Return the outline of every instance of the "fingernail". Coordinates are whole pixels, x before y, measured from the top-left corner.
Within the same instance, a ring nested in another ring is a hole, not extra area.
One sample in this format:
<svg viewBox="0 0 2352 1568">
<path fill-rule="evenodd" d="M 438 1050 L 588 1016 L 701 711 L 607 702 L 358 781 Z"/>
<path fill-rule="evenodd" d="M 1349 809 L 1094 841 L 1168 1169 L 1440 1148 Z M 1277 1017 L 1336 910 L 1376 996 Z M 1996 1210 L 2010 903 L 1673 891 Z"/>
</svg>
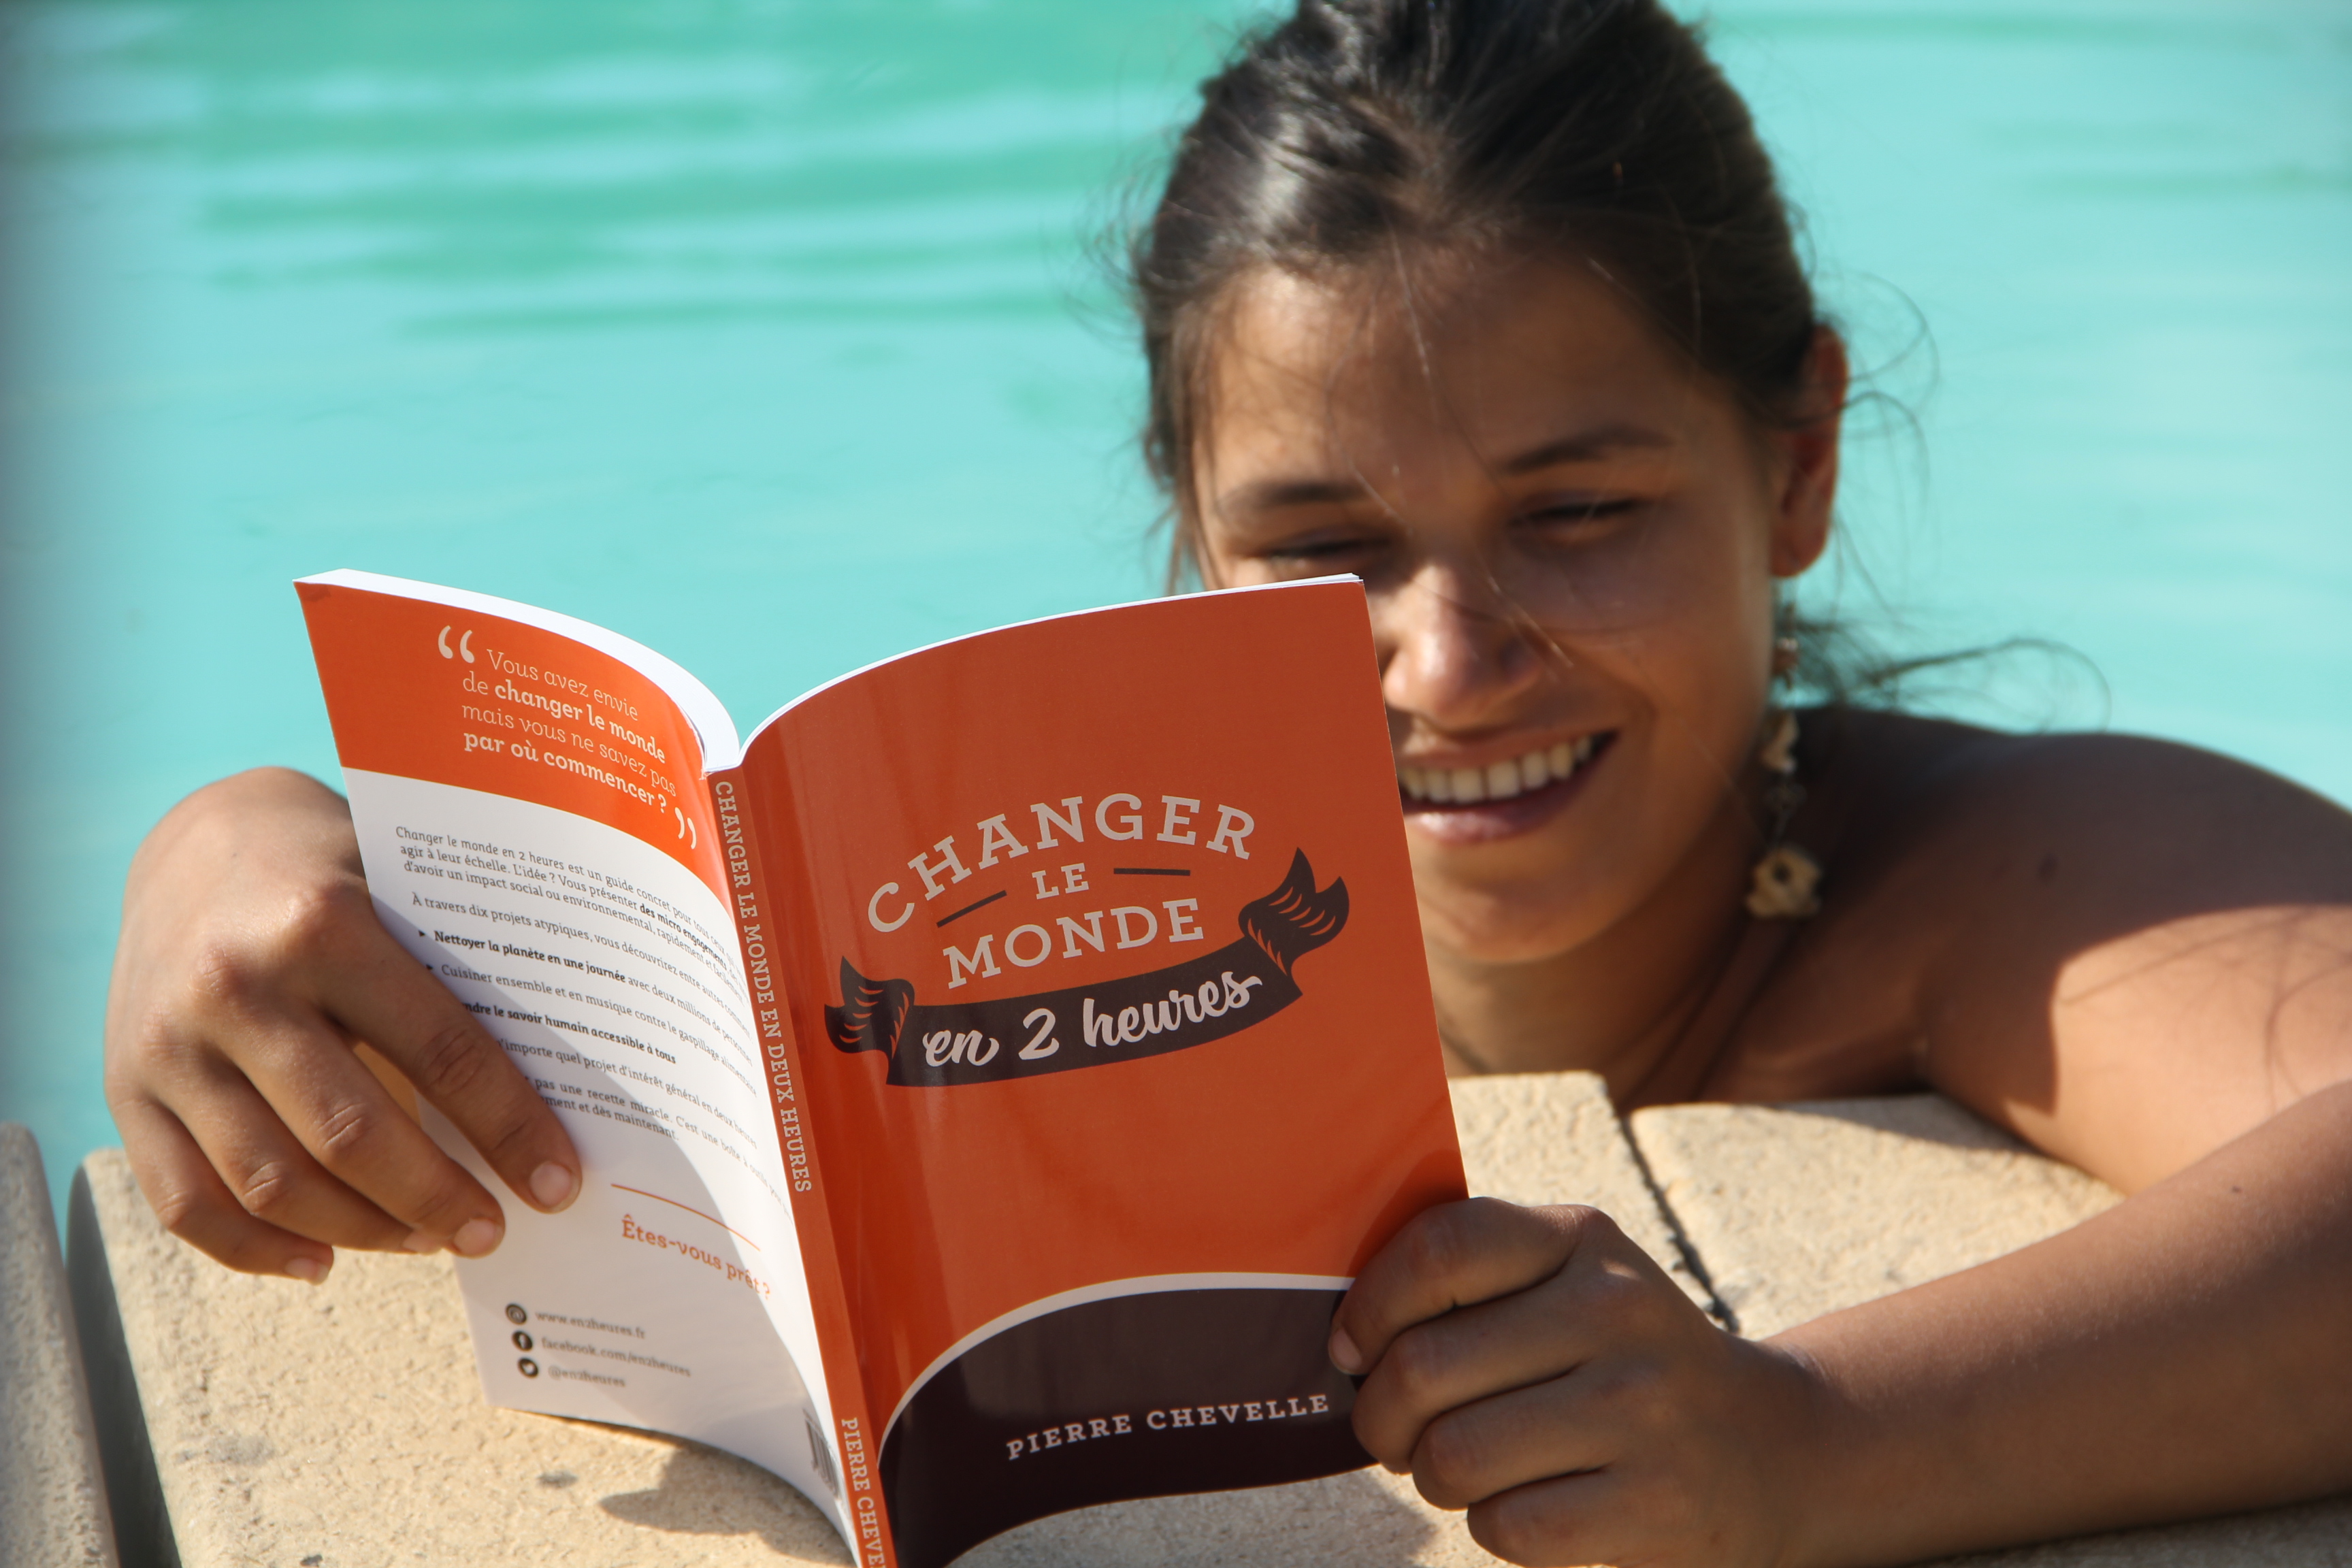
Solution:
<svg viewBox="0 0 2352 1568">
<path fill-rule="evenodd" d="M 499 1227 L 488 1219 L 477 1218 L 464 1224 L 451 1239 L 450 1247 L 461 1256 L 471 1258 L 485 1255 L 495 1247 L 499 1238 Z"/>
<path fill-rule="evenodd" d="M 577 1190 L 577 1184 L 572 1173 L 561 1165 L 551 1162 L 539 1166 L 530 1175 L 530 1185 L 534 1201 L 545 1211 L 558 1211 L 566 1206 Z"/>
<path fill-rule="evenodd" d="M 1363 1369 L 1361 1352 L 1344 1329 L 1335 1329 L 1329 1341 L 1328 1351 L 1330 1359 L 1339 1369 L 1351 1375 L 1360 1374 Z"/>
<path fill-rule="evenodd" d="M 405 1249 L 416 1254 L 428 1255 L 441 1250 L 443 1243 L 440 1238 L 422 1230 L 415 1230 L 402 1243 Z"/>
<path fill-rule="evenodd" d="M 298 1257 L 287 1261 L 284 1271 L 290 1277 L 313 1286 L 322 1283 L 329 1270 L 329 1266 L 313 1258 Z"/>
</svg>

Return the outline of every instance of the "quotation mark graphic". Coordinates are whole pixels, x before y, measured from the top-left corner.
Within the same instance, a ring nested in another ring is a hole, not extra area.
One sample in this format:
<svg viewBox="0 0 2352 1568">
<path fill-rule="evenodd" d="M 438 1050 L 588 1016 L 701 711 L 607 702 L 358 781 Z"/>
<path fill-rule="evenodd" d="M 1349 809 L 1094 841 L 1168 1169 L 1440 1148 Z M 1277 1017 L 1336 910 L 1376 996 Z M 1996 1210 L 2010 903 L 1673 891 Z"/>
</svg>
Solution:
<svg viewBox="0 0 2352 1568">
<path fill-rule="evenodd" d="M 453 651 L 448 640 L 453 626 L 446 626 L 440 630 L 436 643 L 442 658 L 461 658 L 469 664 L 476 662 L 476 656 L 470 648 L 470 640 L 473 633 L 470 628 L 462 635 L 457 649 Z"/>
</svg>

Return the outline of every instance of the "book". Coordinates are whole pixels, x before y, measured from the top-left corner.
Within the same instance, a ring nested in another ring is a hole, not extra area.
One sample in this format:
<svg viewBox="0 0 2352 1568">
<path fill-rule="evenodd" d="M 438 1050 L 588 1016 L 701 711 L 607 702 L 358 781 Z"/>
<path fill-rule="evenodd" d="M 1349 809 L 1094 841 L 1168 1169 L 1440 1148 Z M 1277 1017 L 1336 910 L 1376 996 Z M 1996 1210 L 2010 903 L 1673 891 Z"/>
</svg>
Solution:
<svg viewBox="0 0 2352 1568">
<path fill-rule="evenodd" d="M 457 1265 L 485 1397 L 502 1406 L 667 1431 L 738 1453 L 798 1488 L 872 1568 L 933 1568 L 1014 1524 L 1096 1502 L 1311 1479 L 1368 1463 L 1349 1426 L 1354 1385 L 1327 1360 L 1331 1313 L 1358 1268 L 1412 1214 L 1463 1194 L 1363 593 L 1353 578 L 1187 595 L 1014 625 L 889 658 L 804 693 L 741 741 L 722 706 L 682 668 L 607 630 L 509 601 L 353 571 L 298 583 L 374 905 L 386 928 L 476 1016 L 561 1118 L 584 1162 L 582 1194 L 556 1216 L 509 1201 L 502 1247 Z M 497 1192 L 487 1164 L 428 1104 L 420 1114 L 440 1145 Z"/>
</svg>

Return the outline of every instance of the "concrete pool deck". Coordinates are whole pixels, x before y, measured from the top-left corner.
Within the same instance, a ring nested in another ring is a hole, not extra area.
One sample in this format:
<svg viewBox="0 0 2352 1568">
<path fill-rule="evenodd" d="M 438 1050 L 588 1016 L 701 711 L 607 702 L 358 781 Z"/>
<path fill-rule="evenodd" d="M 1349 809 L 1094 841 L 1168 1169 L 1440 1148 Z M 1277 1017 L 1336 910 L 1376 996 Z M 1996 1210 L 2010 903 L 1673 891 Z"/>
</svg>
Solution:
<svg viewBox="0 0 2352 1568">
<path fill-rule="evenodd" d="M 449 1259 L 348 1253 L 319 1289 L 223 1270 L 160 1230 L 116 1151 L 91 1155 L 76 1182 L 70 1216 L 73 1296 L 124 1563 L 340 1568 L 415 1561 L 476 1563 L 848 1563 L 848 1552 L 796 1494 L 751 1465 L 700 1446 L 618 1428 L 491 1409 L 481 1404 Z M 1689 1106 L 1616 1116 L 1589 1074 L 1458 1080 L 1454 1094 L 1473 1191 L 1523 1201 L 1585 1201 L 1604 1208 L 1692 1294 L 1755 1335 L 1971 1265 L 2063 1229 L 2118 1200 L 2097 1182 L 2038 1156 L 1936 1096 L 1773 1108 Z M 988 1542 L 961 1560 L 976 1568 L 1166 1563 L 1430 1565 L 1490 1563 L 1454 1516 L 1427 1508 L 1405 1481 L 1374 1469 L 1300 1486 L 1105 1506 L 1040 1521 Z M 40 1435 L 39 1465 L 14 1457 L 0 1475 L 1 1561 L 113 1563 L 89 1442 L 76 1437 L 75 1324 L 63 1317 L 55 1245 L 19 1233 L 47 1226 L 38 1166 L 6 1142 L 5 1416 L 10 1436 Z M 1985 1568 L 2154 1568 L 2221 1562 L 2352 1568 L 2352 1498 L 1967 1558 Z"/>
</svg>

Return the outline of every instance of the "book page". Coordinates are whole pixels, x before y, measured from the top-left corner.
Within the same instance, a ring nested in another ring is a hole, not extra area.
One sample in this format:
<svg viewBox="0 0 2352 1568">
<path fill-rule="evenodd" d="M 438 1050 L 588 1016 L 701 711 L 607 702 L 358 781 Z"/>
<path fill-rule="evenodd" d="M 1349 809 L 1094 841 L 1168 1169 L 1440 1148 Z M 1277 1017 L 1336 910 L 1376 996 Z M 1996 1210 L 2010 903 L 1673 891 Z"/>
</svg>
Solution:
<svg viewBox="0 0 2352 1568">
<path fill-rule="evenodd" d="M 512 1195 L 442 1117 L 426 1110 L 427 1130 L 502 1199 L 509 1229 L 494 1255 L 457 1262 L 485 1394 L 495 1405 L 679 1433 L 744 1455 L 799 1487 L 846 1531 L 827 1399 L 782 1156 L 775 1136 L 697 729 L 673 694 L 613 649 L 484 608 L 417 596 L 437 591 L 347 574 L 301 584 L 371 889 L 385 926 L 472 1011 L 556 1112 L 583 1157 L 583 1192 L 565 1214 L 543 1216 Z"/>
<path fill-rule="evenodd" d="M 1368 1463 L 1349 1426 L 1353 1389 L 1325 1355 L 1332 1310 L 1360 1265 L 1413 1212 L 1464 1194 L 1364 600 L 1353 580 L 1171 599 L 1008 627 L 884 662 L 796 701 L 750 740 L 743 773 L 771 885 L 795 880 L 807 917 L 784 934 L 801 1089 L 859 1344 L 858 1378 L 897 1563 L 936 1568 L 991 1534 L 1045 1513 L 1110 1500 L 1308 1479 Z"/>
</svg>

